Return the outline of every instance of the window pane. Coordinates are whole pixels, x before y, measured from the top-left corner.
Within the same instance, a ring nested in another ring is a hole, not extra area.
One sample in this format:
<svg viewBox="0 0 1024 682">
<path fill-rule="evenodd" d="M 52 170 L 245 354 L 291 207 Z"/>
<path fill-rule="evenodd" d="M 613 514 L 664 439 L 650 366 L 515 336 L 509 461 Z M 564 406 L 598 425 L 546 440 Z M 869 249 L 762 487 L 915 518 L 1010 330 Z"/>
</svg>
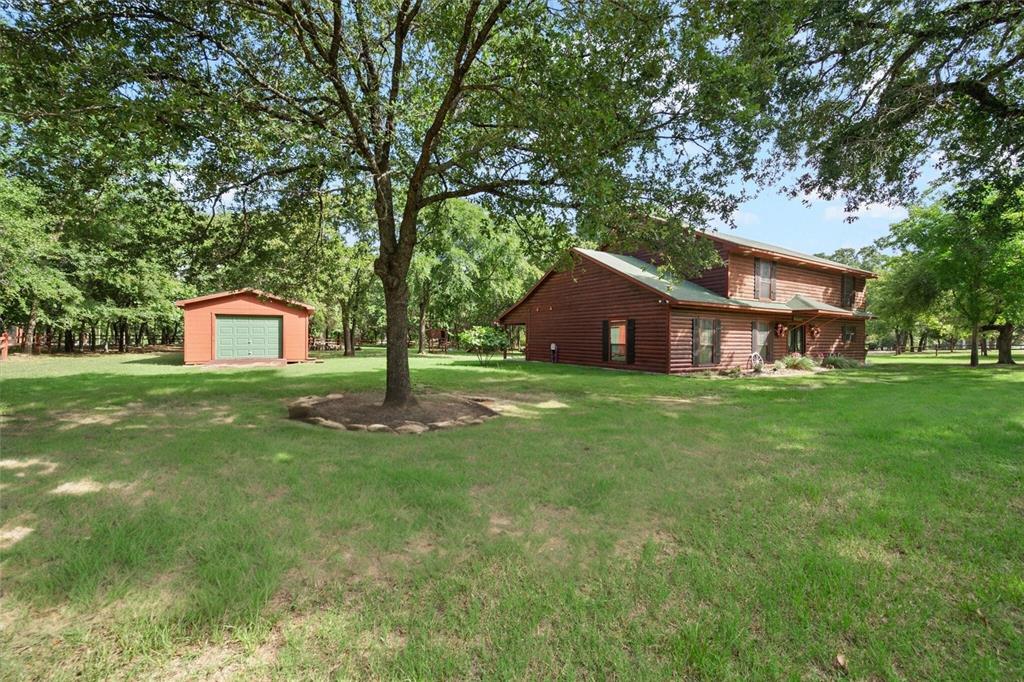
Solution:
<svg viewBox="0 0 1024 682">
<path fill-rule="evenodd" d="M 610 334 L 610 359 L 613 361 L 620 361 L 624 362 L 626 358 L 626 326 L 623 324 L 612 324 L 609 330 Z"/>
<path fill-rule="evenodd" d="M 714 330 L 714 319 L 702 319 L 699 321 L 698 340 L 699 345 L 698 348 L 697 359 L 699 364 L 711 364 L 713 360 Z"/>
<path fill-rule="evenodd" d="M 754 332 L 756 336 L 755 341 L 755 346 L 759 355 L 766 361 L 770 353 L 770 325 L 766 322 L 758 322 Z"/>
<path fill-rule="evenodd" d="M 758 291 L 758 298 L 769 298 L 771 291 L 771 261 L 764 260 L 760 260 L 758 264 L 758 271 L 760 287 Z"/>
</svg>

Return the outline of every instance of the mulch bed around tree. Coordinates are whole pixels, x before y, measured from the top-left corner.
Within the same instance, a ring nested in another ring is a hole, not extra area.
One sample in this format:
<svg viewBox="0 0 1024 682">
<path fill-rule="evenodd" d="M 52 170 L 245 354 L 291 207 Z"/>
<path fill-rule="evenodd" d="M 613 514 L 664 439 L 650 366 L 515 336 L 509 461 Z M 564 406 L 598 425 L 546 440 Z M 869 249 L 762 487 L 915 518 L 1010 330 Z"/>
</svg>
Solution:
<svg viewBox="0 0 1024 682">
<path fill-rule="evenodd" d="M 417 394 L 417 404 L 402 408 L 383 407 L 383 393 L 353 393 L 302 397 L 289 405 L 289 418 L 340 430 L 401 433 L 410 434 L 477 424 L 498 416 L 497 412 L 474 400 L 448 394 L 437 393 Z"/>
</svg>

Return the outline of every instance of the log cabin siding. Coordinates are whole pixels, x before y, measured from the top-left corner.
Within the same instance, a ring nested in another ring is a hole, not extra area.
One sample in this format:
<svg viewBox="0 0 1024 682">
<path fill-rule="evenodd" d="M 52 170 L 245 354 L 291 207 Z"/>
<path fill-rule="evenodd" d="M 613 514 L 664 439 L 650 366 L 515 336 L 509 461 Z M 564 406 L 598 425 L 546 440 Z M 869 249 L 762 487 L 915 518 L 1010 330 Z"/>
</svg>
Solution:
<svg viewBox="0 0 1024 682">
<path fill-rule="evenodd" d="M 771 327 L 778 321 L 768 316 L 743 313 L 718 312 L 711 310 L 694 310 L 675 308 L 671 312 L 670 333 L 670 354 L 669 373 L 678 373 L 694 371 L 729 369 L 734 366 L 749 370 L 752 347 L 752 334 L 751 323 L 756 321 L 767 322 Z M 721 323 L 720 354 L 718 362 L 712 365 L 701 365 L 694 367 L 692 363 L 692 321 L 694 317 L 705 319 L 718 319 Z M 776 359 L 786 352 L 786 337 L 779 339 L 773 337 L 773 351 Z"/>
<path fill-rule="evenodd" d="M 862 362 L 866 360 L 865 329 L 865 320 L 819 319 L 810 322 L 821 330 L 818 338 L 814 339 L 808 334 L 806 338 L 807 342 L 807 355 L 817 358 L 832 354 L 841 355 Z M 848 343 L 843 341 L 842 334 L 843 326 L 852 325 L 856 329 L 854 341 Z"/>
<path fill-rule="evenodd" d="M 580 258 L 572 271 L 550 273 L 524 300 L 503 316 L 505 324 L 525 324 L 527 337 L 526 360 L 550 362 L 550 343 L 558 344 L 559 362 L 665 373 L 668 363 L 668 305 L 659 302 L 657 294 L 616 274 L 593 262 Z M 635 320 L 634 364 L 602 360 L 602 321 Z"/>
<path fill-rule="evenodd" d="M 813 269 L 779 262 L 776 267 L 776 301 L 783 302 L 787 301 L 795 295 L 802 295 L 841 308 L 842 278 L 841 273 Z M 755 286 L 754 257 L 732 254 L 729 258 L 729 270 L 728 274 L 729 296 L 744 299 L 753 299 Z M 862 309 L 865 305 L 865 279 L 860 276 L 854 276 L 854 309 Z"/>
<path fill-rule="evenodd" d="M 723 264 L 710 268 L 697 277 L 690 278 L 691 281 L 721 296 L 726 297 L 729 295 L 729 254 L 727 248 L 724 244 L 715 242 L 715 247 Z"/>
</svg>

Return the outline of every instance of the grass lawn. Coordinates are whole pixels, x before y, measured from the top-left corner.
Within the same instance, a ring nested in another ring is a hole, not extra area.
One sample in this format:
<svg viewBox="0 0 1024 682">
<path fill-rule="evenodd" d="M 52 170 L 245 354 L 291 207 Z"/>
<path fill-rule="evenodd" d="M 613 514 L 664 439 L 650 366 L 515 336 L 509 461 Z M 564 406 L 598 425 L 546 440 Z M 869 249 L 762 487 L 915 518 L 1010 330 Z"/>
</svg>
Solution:
<svg viewBox="0 0 1024 682">
<path fill-rule="evenodd" d="M 514 413 L 478 426 L 417 436 L 339 432 L 284 419 L 286 402 L 298 396 L 382 387 L 384 359 L 377 350 L 362 357 L 275 369 L 209 370 L 181 367 L 177 355 L 16 359 L 2 368 L 2 578 L 0 678 L 184 678 L 215 673 L 251 678 L 747 678 L 1018 679 L 1024 667 L 1024 370 L 967 366 L 965 354 L 877 358 L 868 369 L 784 378 L 738 379 L 657 376 L 512 361 L 483 368 L 466 356 L 412 358 L 416 387 L 506 398 L 516 404 Z"/>
</svg>

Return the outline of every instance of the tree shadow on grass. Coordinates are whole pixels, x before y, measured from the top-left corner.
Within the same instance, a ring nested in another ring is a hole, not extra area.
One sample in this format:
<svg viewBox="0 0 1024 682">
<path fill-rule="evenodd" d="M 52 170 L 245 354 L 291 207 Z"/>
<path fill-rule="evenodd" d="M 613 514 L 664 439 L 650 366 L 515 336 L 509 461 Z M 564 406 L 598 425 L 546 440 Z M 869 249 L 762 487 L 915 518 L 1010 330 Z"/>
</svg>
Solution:
<svg viewBox="0 0 1024 682">
<path fill-rule="evenodd" d="M 129 363 L 134 364 L 159 365 L 179 366 L 184 364 L 183 359 L 183 353 L 179 351 L 155 351 L 148 353 L 140 354 L 125 360 Z"/>
</svg>

